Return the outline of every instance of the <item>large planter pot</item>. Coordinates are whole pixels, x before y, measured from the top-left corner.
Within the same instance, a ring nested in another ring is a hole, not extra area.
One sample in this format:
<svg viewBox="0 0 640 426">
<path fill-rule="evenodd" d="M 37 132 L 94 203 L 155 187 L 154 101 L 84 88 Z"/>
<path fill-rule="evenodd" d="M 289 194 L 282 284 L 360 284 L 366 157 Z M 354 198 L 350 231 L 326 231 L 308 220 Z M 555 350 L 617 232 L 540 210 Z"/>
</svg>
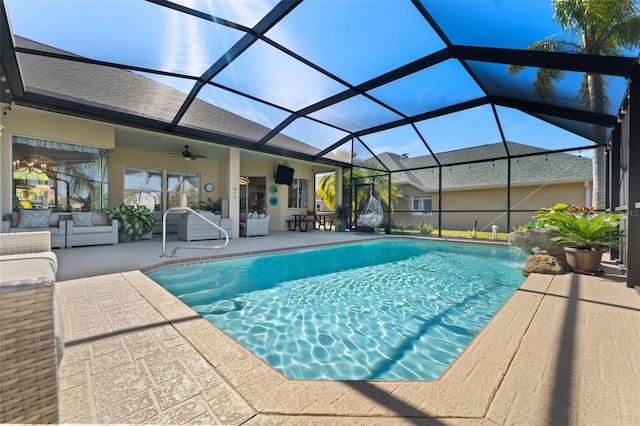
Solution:
<svg viewBox="0 0 640 426">
<path fill-rule="evenodd" d="M 577 272 L 583 272 L 593 274 L 599 273 L 599 268 L 603 253 L 603 250 L 594 248 L 588 249 L 581 249 L 569 246 L 565 246 L 564 249 L 566 257 L 566 265 L 568 269 Z"/>
</svg>

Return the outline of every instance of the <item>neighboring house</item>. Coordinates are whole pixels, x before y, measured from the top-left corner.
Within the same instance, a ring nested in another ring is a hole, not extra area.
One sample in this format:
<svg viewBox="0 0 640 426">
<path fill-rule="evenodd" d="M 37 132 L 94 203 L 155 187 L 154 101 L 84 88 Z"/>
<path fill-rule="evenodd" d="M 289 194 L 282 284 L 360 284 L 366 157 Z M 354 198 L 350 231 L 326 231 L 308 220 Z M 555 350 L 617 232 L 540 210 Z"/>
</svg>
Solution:
<svg viewBox="0 0 640 426">
<path fill-rule="evenodd" d="M 459 164 L 454 166 L 442 165 L 442 197 L 440 205 L 438 200 L 439 174 L 437 164 L 432 156 L 409 158 L 399 155 L 386 153 L 377 157 L 386 164 L 397 164 L 398 168 L 415 170 L 392 173 L 393 181 L 401 193 L 400 202 L 395 203 L 392 223 L 415 227 L 422 223 L 429 223 L 435 228 L 439 227 L 438 210 L 442 209 L 442 229 L 470 230 L 474 229 L 491 231 L 493 225 L 498 225 L 500 231 L 510 231 L 507 227 L 507 209 L 509 204 L 512 211 L 510 224 L 512 228 L 529 222 L 535 210 L 561 203 L 580 205 L 590 205 L 592 170 L 591 159 L 571 154 L 559 153 L 516 158 L 511 159 L 511 194 L 509 203 L 508 196 L 507 159 L 470 164 L 460 164 L 492 157 L 499 157 L 506 152 L 502 142 L 470 148 L 440 153 L 436 155 L 441 164 Z M 514 156 L 545 152 L 544 149 L 512 142 L 507 142 L 509 153 Z"/>
</svg>

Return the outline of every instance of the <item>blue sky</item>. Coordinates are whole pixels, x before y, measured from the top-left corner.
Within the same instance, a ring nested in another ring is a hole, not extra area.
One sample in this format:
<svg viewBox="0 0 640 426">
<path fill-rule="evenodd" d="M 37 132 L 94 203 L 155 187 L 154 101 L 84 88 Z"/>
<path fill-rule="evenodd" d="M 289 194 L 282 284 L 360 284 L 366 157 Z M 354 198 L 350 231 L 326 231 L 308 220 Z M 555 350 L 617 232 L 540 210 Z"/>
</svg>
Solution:
<svg viewBox="0 0 640 426">
<path fill-rule="evenodd" d="M 330 72 L 341 81 L 335 81 L 259 40 L 215 78 L 215 82 L 282 107 L 269 106 L 214 87 L 206 87 L 198 94 L 201 99 L 271 128 L 277 125 L 292 112 L 443 48 L 445 44 L 409 1 L 397 0 L 306 0 L 265 35 L 269 38 Z M 197 78 L 243 36 L 243 32 L 170 10 L 139 0 L 7 0 L 6 4 L 14 33 L 89 58 L 158 69 Z M 422 2 L 454 44 L 494 47 L 521 48 L 549 36 L 566 37 L 552 20 L 553 8 L 547 0 L 439 0 Z M 369 92 L 401 113 L 409 116 L 478 97 L 484 94 L 457 61 L 449 60 Z M 285 129 L 283 133 L 323 149 L 352 132 L 402 118 L 397 114 L 360 95 L 315 113 L 311 117 L 330 121 L 343 131 L 301 118 Z M 487 106 L 416 124 L 436 152 L 501 141 L 491 108 Z M 589 145 L 589 141 L 510 108 L 497 108 L 506 140 L 552 149 Z M 254 25 L 278 2 L 250 0 L 181 0 L 175 2 L 249 27 Z M 377 153 L 385 151 L 406 152 L 413 156 L 428 154 L 417 135 L 408 128 L 399 128 L 382 133 L 364 136 L 363 140 Z M 479 71 L 495 75 L 497 85 L 510 80 L 518 90 L 529 91 L 534 70 L 528 70 L 515 77 L 509 75 L 504 64 L 477 64 Z M 146 75 L 187 93 L 193 85 L 193 79 Z M 616 110 L 625 88 L 623 78 L 610 78 L 612 107 Z M 556 87 L 571 100 L 577 86 L 575 77 L 570 75 Z"/>
</svg>

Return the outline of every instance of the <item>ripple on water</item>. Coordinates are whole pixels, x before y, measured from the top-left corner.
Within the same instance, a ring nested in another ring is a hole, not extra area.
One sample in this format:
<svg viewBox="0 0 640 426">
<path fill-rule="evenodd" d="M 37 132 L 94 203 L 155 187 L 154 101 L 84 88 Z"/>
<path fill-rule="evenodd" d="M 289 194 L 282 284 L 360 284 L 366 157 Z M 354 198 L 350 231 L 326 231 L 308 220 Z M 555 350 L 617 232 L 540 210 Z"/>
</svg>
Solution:
<svg viewBox="0 0 640 426">
<path fill-rule="evenodd" d="M 449 244 L 400 240 L 361 244 L 356 247 L 344 247 L 262 258 L 216 262 L 215 271 L 208 274 L 206 263 L 198 264 L 198 271 L 194 272 L 183 266 L 163 277 L 159 271 L 151 277 L 190 304 L 206 318 L 282 373 L 293 379 L 382 380 L 435 380 L 443 372 L 513 292 L 523 280 L 520 270 L 522 263 L 509 257 L 508 249 L 497 247 L 488 249 L 474 245 Z M 215 279 L 208 286 L 201 283 L 207 274 Z M 333 271 L 322 271 L 323 265 L 332 265 Z M 199 283 L 186 282 L 190 277 Z"/>
</svg>

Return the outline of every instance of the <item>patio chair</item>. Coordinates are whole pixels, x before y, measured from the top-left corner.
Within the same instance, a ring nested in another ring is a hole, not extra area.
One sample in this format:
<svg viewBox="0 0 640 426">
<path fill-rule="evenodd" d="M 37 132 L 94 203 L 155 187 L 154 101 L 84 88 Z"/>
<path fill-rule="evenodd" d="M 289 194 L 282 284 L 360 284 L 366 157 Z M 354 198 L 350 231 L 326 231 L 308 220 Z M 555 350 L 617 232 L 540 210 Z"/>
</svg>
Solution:
<svg viewBox="0 0 640 426">
<path fill-rule="evenodd" d="M 57 368 L 62 355 L 63 341 L 62 324 L 54 292 L 55 275 L 57 267 L 57 258 L 51 251 L 51 240 L 49 231 L 0 234 L 0 418 L 0 423 L 58 423 Z"/>
</svg>

